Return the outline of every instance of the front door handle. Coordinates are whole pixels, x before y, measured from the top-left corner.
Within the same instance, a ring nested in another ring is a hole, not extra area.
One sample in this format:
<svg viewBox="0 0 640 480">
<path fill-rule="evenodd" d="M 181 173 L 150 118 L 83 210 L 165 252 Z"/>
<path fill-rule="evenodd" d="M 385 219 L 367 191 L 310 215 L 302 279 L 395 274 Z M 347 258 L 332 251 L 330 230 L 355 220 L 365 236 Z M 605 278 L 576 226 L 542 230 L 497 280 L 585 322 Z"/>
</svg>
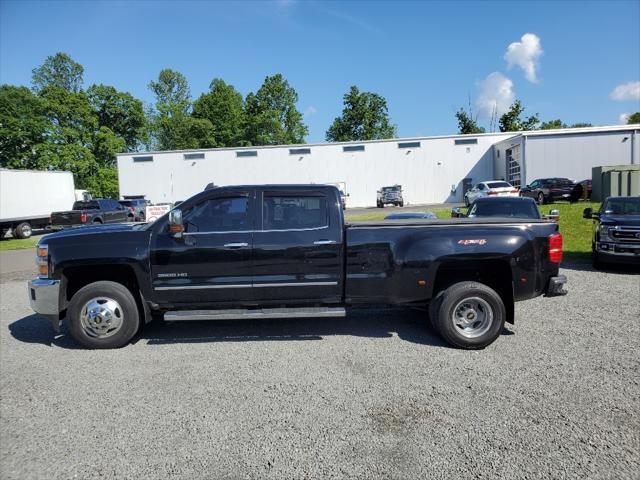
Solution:
<svg viewBox="0 0 640 480">
<path fill-rule="evenodd" d="M 230 243 L 224 244 L 224 247 L 227 248 L 238 248 L 247 247 L 248 245 L 248 243 L 240 242 L 236 243 Z"/>
<path fill-rule="evenodd" d="M 337 243 L 333 240 L 316 240 L 318 241 L 314 241 L 314 245 L 327 245 Z"/>
</svg>

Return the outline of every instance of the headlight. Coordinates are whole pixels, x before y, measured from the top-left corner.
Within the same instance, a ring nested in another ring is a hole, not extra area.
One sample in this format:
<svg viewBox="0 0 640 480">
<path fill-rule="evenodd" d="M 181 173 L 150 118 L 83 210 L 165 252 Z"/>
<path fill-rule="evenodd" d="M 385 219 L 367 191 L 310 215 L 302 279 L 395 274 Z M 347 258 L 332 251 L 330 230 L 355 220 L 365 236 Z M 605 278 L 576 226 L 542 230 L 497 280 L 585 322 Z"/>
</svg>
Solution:
<svg viewBox="0 0 640 480">
<path fill-rule="evenodd" d="M 49 261 L 48 246 L 42 244 L 37 246 L 36 264 L 38 269 L 38 278 L 48 278 L 49 272 Z"/>
<path fill-rule="evenodd" d="M 609 231 L 612 228 L 608 225 L 600 225 L 599 230 L 600 239 L 603 240 L 610 240 Z"/>
</svg>

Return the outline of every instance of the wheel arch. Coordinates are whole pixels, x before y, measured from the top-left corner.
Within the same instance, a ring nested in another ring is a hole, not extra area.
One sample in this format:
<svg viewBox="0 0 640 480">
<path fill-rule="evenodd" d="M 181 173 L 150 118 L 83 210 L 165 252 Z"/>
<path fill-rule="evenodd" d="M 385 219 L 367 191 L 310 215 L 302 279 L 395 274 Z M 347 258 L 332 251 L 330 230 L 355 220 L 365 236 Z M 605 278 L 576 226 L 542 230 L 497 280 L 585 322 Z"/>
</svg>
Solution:
<svg viewBox="0 0 640 480">
<path fill-rule="evenodd" d="M 506 322 L 514 324 L 514 303 L 513 276 L 509 261 L 505 259 L 488 259 L 462 262 L 458 261 L 443 262 L 437 268 L 430 298 L 435 298 L 438 293 L 456 283 L 467 281 L 473 281 L 484 284 L 496 291 L 504 302 L 506 313 Z"/>
</svg>

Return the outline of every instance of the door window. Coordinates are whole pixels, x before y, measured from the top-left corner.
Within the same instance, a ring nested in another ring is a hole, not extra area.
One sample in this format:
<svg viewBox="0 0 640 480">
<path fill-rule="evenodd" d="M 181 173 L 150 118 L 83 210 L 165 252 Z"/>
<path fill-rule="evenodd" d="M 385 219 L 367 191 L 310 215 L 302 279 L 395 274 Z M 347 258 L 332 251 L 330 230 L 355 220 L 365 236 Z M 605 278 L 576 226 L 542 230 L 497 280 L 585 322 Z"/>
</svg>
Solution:
<svg viewBox="0 0 640 480">
<path fill-rule="evenodd" d="M 323 196 L 280 196 L 264 195 L 262 212 L 263 216 L 263 230 L 293 230 L 322 228 L 328 226 L 327 205 L 327 199 Z"/>
<path fill-rule="evenodd" d="M 224 198 L 213 198 L 205 201 L 197 205 L 183 215 L 183 220 L 185 227 L 187 233 L 246 231 L 251 230 L 251 224 L 249 214 L 249 197 L 226 197 Z"/>
</svg>

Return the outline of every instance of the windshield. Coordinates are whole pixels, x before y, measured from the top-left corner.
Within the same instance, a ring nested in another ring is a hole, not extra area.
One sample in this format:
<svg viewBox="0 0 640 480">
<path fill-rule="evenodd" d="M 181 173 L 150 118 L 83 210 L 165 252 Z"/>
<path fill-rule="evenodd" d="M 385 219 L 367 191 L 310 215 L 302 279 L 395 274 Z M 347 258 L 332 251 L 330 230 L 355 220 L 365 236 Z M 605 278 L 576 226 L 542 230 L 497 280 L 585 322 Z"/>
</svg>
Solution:
<svg viewBox="0 0 640 480">
<path fill-rule="evenodd" d="M 119 201 L 120 204 L 124 206 L 132 206 L 133 204 L 133 202 L 131 201 Z"/>
<path fill-rule="evenodd" d="M 397 186 L 398 187 L 394 186 L 395 187 L 384 187 L 383 186 L 382 191 L 386 193 L 389 192 L 393 192 L 400 191 L 401 187 Z"/>
<path fill-rule="evenodd" d="M 627 198 L 620 198 L 610 199 L 604 204 L 603 208 L 604 214 L 623 215 L 640 215 L 640 197 L 629 197 Z"/>
<path fill-rule="evenodd" d="M 469 213 L 468 217 L 502 217 L 521 218 L 540 219 L 540 214 L 534 202 L 524 201 L 514 201 L 504 202 L 488 201 L 486 202 L 476 202 L 472 207 Z"/>
</svg>

